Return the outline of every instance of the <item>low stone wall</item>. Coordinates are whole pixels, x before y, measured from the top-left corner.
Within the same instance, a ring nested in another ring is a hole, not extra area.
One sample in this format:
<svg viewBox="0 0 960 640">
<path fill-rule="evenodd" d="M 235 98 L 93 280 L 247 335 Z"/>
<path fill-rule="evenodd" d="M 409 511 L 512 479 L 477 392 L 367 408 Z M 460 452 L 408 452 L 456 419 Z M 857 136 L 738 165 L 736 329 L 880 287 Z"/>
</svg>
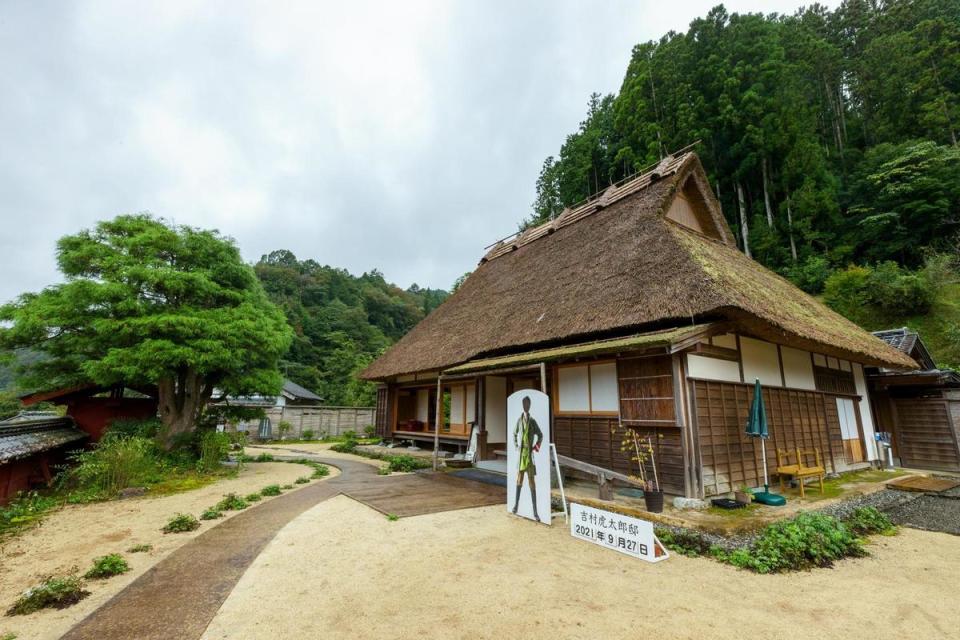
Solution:
<svg viewBox="0 0 960 640">
<path fill-rule="evenodd" d="M 348 431 L 353 431 L 360 435 L 364 434 L 366 427 L 373 425 L 375 408 L 371 407 L 338 407 L 316 406 L 309 407 L 288 406 L 284 407 L 273 407 L 266 410 L 266 416 L 270 423 L 270 439 L 280 439 L 279 425 L 283 421 L 289 422 L 291 429 L 283 435 L 283 439 L 303 439 L 303 431 L 313 431 L 312 437 L 316 439 L 341 435 Z M 234 425 L 232 431 L 246 431 L 251 439 L 256 439 L 260 431 L 260 419 Z"/>
</svg>

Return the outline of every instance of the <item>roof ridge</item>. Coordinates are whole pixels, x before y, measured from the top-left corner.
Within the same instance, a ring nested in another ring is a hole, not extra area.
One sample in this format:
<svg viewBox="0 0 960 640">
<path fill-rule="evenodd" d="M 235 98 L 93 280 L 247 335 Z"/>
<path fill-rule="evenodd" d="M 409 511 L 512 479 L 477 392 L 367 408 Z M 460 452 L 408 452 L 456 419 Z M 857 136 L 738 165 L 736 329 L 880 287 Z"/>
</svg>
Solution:
<svg viewBox="0 0 960 640">
<path fill-rule="evenodd" d="M 601 192 L 593 194 L 573 208 L 564 208 L 560 215 L 549 221 L 522 231 L 506 239 L 497 242 L 480 260 L 481 264 L 511 252 L 559 229 L 573 224 L 590 216 L 600 210 L 677 173 L 694 152 L 686 151 L 675 156 L 669 155 L 664 158 L 653 168 L 645 172 L 628 177 L 618 183 L 611 184 Z"/>
</svg>

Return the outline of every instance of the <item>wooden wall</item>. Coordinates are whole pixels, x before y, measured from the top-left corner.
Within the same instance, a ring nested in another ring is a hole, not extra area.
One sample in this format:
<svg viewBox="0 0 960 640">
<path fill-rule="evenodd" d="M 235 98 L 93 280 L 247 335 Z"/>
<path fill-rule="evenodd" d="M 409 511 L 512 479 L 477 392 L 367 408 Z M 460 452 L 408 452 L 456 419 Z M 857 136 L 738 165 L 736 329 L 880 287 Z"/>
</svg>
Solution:
<svg viewBox="0 0 960 640">
<path fill-rule="evenodd" d="M 631 453 L 620 449 L 625 432 L 616 418 L 569 416 L 556 416 L 553 422 L 553 438 L 559 454 L 629 475 L 638 475 L 637 463 L 631 462 Z M 684 496 L 684 471 L 680 428 L 674 427 L 639 427 L 635 429 L 640 438 L 652 437 L 661 486 L 668 493 Z M 647 472 L 653 472 L 648 463 Z"/>
<path fill-rule="evenodd" d="M 694 411 L 698 428 L 698 445 L 704 495 L 716 495 L 735 490 L 744 484 L 753 487 L 763 484 L 763 465 L 760 442 L 743 434 L 754 390 L 753 385 L 697 380 L 692 380 Z M 828 472 L 838 471 L 846 467 L 835 395 L 810 391 L 764 387 L 763 392 L 771 437 L 767 442 L 767 465 L 772 479 L 777 465 L 776 449 L 818 448 Z"/>
<path fill-rule="evenodd" d="M 377 397 L 375 413 L 375 425 L 377 435 L 381 437 L 389 437 L 391 432 L 390 417 L 390 388 L 385 385 L 377 388 Z"/>
<path fill-rule="evenodd" d="M 957 425 L 960 418 L 960 402 L 937 398 L 920 397 L 916 398 L 893 398 L 894 421 L 896 425 L 895 442 L 897 452 L 903 466 L 930 469 L 960 471 L 960 451 L 958 451 L 958 436 Z"/>
</svg>

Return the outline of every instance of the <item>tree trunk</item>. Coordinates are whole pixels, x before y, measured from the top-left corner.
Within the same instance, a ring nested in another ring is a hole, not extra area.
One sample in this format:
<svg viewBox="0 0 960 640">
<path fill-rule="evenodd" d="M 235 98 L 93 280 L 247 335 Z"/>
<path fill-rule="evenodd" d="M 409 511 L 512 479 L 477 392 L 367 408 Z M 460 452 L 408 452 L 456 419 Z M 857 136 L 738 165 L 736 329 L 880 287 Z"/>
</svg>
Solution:
<svg viewBox="0 0 960 640">
<path fill-rule="evenodd" d="M 184 368 L 174 377 L 165 378 L 158 383 L 158 407 L 163 428 L 159 438 L 162 447 L 169 451 L 180 442 L 184 435 L 193 431 L 202 410 L 212 395 L 212 386 L 208 386 L 193 368 Z"/>
<path fill-rule="evenodd" d="M 771 229 L 774 225 L 768 184 L 769 180 L 768 160 L 765 156 L 762 160 L 762 170 L 763 190 L 765 210 L 768 225 Z"/>
<path fill-rule="evenodd" d="M 792 212 L 790 199 L 788 195 L 786 205 L 787 203 L 787 217 L 789 233 L 789 238 L 792 258 L 795 264 L 798 258 L 792 223 Z"/>
<path fill-rule="evenodd" d="M 752 257 L 749 245 L 749 233 L 744 193 L 742 185 L 738 180 L 736 187 L 738 202 L 741 235 L 742 239 L 744 252 L 748 257 Z"/>
</svg>

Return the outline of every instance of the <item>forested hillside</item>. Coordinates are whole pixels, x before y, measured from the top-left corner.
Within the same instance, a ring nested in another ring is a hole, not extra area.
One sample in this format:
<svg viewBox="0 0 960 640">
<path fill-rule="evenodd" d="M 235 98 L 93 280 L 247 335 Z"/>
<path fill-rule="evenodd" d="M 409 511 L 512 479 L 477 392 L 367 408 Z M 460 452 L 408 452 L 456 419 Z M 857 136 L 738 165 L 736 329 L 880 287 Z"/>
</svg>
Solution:
<svg viewBox="0 0 960 640">
<path fill-rule="evenodd" d="M 291 251 L 279 250 L 262 257 L 255 269 L 270 298 L 284 310 L 295 333 L 293 345 L 281 365 L 286 377 L 320 394 L 328 405 L 374 405 L 375 386 L 356 379 L 356 374 L 384 349 L 398 339 L 445 299 L 446 291 L 419 288 L 416 284 L 405 290 L 384 281 L 383 275 L 375 270 L 360 276 L 353 276 L 345 270 L 322 265 L 312 260 L 299 260 Z"/>
<path fill-rule="evenodd" d="M 791 15 L 730 14 L 719 5 L 685 31 L 635 46 L 618 95 L 591 95 L 585 121 L 543 165 L 532 214 L 520 227 L 548 220 L 570 205 L 694 142 L 742 250 L 814 293 L 821 293 L 832 275 L 845 281 L 832 287 L 834 296 L 856 289 L 854 298 L 841 301 L 841 311 L 853 307 L 857 296 L 870 298 L 869 282 L 894 277 L 893 289 L 879 294 L 887 299 L 867 306 L 877 313 L 857 319 L 869 327 L 923 314 L 948 288 L 953 264 L 922 269 L 933 253 L 955 255 L 960 209 L 960 0 L 896 0 L 888 2 L 849 0 L 833 11 L 814 5 Z M 871 281 L 863 270 L 845 274 L 850 265 L 879 270 Z"/>
</svg>

